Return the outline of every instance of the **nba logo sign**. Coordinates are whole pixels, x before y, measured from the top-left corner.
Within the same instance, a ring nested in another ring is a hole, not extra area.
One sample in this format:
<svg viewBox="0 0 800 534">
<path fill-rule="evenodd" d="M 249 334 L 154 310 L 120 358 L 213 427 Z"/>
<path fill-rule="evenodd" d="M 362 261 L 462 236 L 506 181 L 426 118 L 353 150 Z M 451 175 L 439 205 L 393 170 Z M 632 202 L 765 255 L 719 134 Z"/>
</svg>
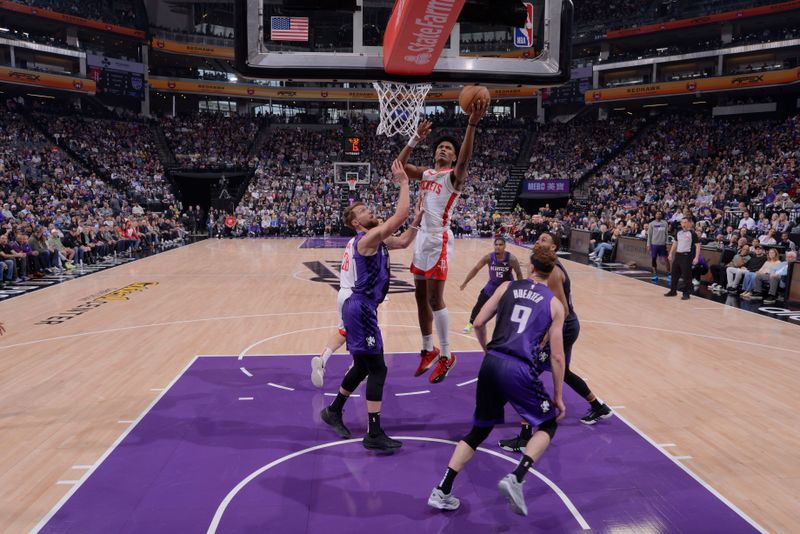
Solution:
<svg viewBox="0 0 800 534">
<path fill-rule="evenodd" d="M 524 28 L 514 28 L 514 43 L 516 47 L 525 48 L 529 48 L 533 46 L 533 4 L 528 2 L 524 2 L 527 13 L 526 23 Z"/>
</svg>

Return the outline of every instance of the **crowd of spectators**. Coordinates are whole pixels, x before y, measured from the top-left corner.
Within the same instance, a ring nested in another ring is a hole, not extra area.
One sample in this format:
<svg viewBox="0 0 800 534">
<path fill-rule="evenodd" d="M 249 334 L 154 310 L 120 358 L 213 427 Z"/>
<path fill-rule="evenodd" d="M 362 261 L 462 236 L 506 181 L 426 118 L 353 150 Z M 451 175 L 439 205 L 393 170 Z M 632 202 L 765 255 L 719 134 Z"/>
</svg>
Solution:
<svg viewBox="0 0 800 534">
<path fill-rule="evenodd" d="M 612 62 L 655 57 L 660 57 L 713 50 L 751 44 L 771 42 L 800 38 L 800 29 L 790 27 L 781 29 L 766 29 L 761 32 L 757 32 L 735 35 L 729 43 L 723 43 L 720 37 L 702 39 L 694 42 L 682 42 L 665 46 L 645 48 L 639 48 L 632 50 L 627 50 L 619 48 L 612 48 L 609 57 L 605 62 Z M 598 63 L 603 61 L 598 58 Z"/>
<path fill-rule="evenodd" d="M 129 195 L 139 203 L 148 205 L 165 204 L 175 204 L 175 198 L 164 175 L 164 171 L 159 158 L 153 133 L 146 123 L 139 121 L 128 121 L 97 119 L 72 115 L 54 117 L 43 115 L 36 115 L 36 120 L 40 120 L 57 140 L 67 146 L 115 184 L 123 184 Z"/>
<path fill-rule="evenodd" d="M 78 2 L 70 0 L 16 0 L 20 3 L 35 7 L 42 8 L 79 17 L 115 24 L 144 29 L 147 25 L 147 21 L 143 19 L 144 10 L 138 0 L 119 1 L 115 0 L 82 0 Z"/>
<path fill-rule="evenodd" d="M 161 122 L 165 135 L 176 158 L 184 167 L 205 168 L 234 167 L 247 167 L 249 150 L 259 129 L 260 122 L 256 117 L 236 115 L 227 118 L 224 114 L 206 113 L 191 115 L 165 116 Z"/>
<path fill-rule="evenodd" d="M 608 121 L 584 120 L 578 119 L 565 124 L 556 122 L 541 126 L 535 133 L 535 140 L 528 170 L 525 175 L 525 179 L 569 179 L 574 182 L 586 172 L 608 159 L 626 140 L 630 138 L 641 125 L 641 121 L 626 116 L 613 117 Z"/>
<path fill-rule="evenodd" d="M 114 188 L 96 174 L 78 164 L 31 125 L 19 111 L 16 102 L 9 100 L 0 119 L 0 261 L 2 284 L 21 281 L 71 269 L 82 263 L 90 264 L 102 261 L 113 253 L 146 254 L 178 243 L 182 237 L 182 230 L 177 221 L 177 209 L 162 213 L 147 213 L 126 191 Z"/>
</svg>

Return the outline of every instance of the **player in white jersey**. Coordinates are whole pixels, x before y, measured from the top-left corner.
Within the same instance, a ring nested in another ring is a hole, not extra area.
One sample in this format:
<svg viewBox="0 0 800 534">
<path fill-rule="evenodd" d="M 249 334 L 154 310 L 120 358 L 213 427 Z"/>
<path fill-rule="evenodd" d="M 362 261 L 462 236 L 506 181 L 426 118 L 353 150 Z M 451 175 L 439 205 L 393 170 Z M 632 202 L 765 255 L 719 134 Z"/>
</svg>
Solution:
<svg viewBox="0 0 800 534">
<path fill-rule="evenodd" d="M 340 286 L 337 296 L 337 304 L 338 322 L 337 331 L 331 334 L 321 355 L 313 357 L 311 363 L 312 370 L 311 377 L 312 383 L 319 388 L 323 387 L 325 368 L 329 359 L 346 341 L 346 334 L 342 314 L 344 302 L 350 297 L 357 278 L 356 265 L 353 259 L 353 245 L 356 238 L 352 237 L 348 242 L 344 251 L 340 268 Z M 408 247 L 413 240 L 421 221 L 422 211 L 418 201 L 414 220 L 409 228 L 401 236 L 397 244 L 402 248 Z"/>
<path fill-rule="evenodd" d="M 442 382 L 456 362 L 456 357 L 450 352 L 448 335 L 449 317 L 443 297 L 449 265 L 452 258 L 454 237 L 450 228 L 451 216 L 467 178 L 469 162 L 472 156 L 475 132 L 478 122 L 486 112 L 488 103 L 477 99 L 469 113 L 468 124 L 461 147 L 456 139 L 448 137 L 440 138 L 434 145 L 434 168 L 420 167 L 408 163 L 412 149 L 431 132 L 432 124 L 427 120 L 419 126 L 416 134 L 403 149 L 398 158 L 404 165 L 409 178 L 420 180 L 419 192 L 424 213 L 421 229 L 417 236 L 411 270 L 415 278 L 415 294 L 422 340 L 421 361 L 414 376 L 420 376 L 436 363 L 435 368 L 428 379 L 432 383 Z M 440 343 L 440 348 L 434 347 L 432 334 L 434 323 Z"/>
</svg>

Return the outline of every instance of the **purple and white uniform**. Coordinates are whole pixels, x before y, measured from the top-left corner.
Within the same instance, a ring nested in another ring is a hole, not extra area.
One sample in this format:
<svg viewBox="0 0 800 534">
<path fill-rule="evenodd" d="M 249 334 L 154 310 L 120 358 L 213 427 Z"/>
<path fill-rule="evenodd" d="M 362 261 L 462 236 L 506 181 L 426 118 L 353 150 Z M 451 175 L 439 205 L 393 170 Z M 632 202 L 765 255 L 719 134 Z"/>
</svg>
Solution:
<svg viewBox="0 0 800 534">
<path fill-rule="evenodd" d="M 511 254 L 506 251 L 502 260 L 498 259 L 494 252 L 489 255 L 489 279 L 482 291 L 486 295 L 491 297 L 497 289 L 503 282 L 512 280 L 512 267 L 510 261 Z"/>
<path fill-rule="evenodd" d="M 483 427 L 492 426 L 504 422 L 504 406 L 508 401 L 524 420 L 534 427 L 556 416 L 556 410 L 547 392 L 538 377 L 539 372 L 536 359 L 537 349 L 552 324 L 550 308 L 554 295 L 546 285 L 527 279 L 511 282 L 498 304 L 495 330 L 479 372 L 474 419 L 475 426 Z"/>
<path fill-rule="evenodd" d="M 384 243 L 380 244 L 375 254 L 371 256 L 363 256 L 358 251 L 358 244 L 366 232 L 360 232 L 356 237 L 353 243 L 352 254 L 352 261 L 354 265 L 355 283 L 352 289 L 352 295 L 344 302 L 342 315 L 346 333 L 347 349 L 352 354 L 382 354 L 383 350 L 382 336 L 378 325 L 377 310 L 378 306 L 385 298 L 388 291 L 390 278 L 388 249 Z"/>
</svg>

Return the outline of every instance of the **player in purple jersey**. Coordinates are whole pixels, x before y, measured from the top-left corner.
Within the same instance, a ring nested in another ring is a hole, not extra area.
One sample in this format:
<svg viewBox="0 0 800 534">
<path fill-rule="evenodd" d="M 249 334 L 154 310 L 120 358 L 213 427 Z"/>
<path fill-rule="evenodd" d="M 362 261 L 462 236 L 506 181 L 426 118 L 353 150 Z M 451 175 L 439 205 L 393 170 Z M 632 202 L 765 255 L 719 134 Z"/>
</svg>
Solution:
<svg viewBox="0 0 800 534">
<path fill-rule="evenodd" d="M 362 441 L 366 449 L 389 450 L 401 447 L 402 443 L 387 436 L 380 425 L 380 414 L 384 383 L 388 372 L 384 360 L 382 337 L 377 318 L 377 307 L 387 296 L 390 278 L 388 249 L 406 248 L 414 240 L 415 232 L 407 232 L 397 238 L 391 235 L 406 222 L 409 211 L 409 181 L 401 163 L 395 160 L 392 165 L 393 176 L 401 188 L 395 213 L 382 224 L 363 203 L 354 203 L 343 212 L 343 222 L 358 233 L 353 245 L 352 261 L 355 265 L 356 276 L 351 296 L 344 302 L 342 314 L 346 333 L 347 348 L 353 357 L 353 366 L 345 376 L 335 400 L 321 412 L 321 419 L 343 438 L 350 438 L 351 434 L 343 422 L 342 413 L 345 402 L 360 383 L 367 378 L 366 394 L 368 414 L 368 431 Z"/>
<path fill-rule="evenodd" d="M 468 325 L 461 331 L 466 334 L 473 330 L 473 324 L 480 310 L 496 290 L 503 282 L 513 280 L 511 272 L 513 270 L 517 280 L 522 279 L 522 272 L 518 259 L 512 254 L 506 251 L 506 241 L 501 238 L 494 238 L 494 252 L 485 256 L 470 270 L 459 289 L 463 291 L 468 284 L 484 266 L 489 265 L 489 279 L 479 295 L 476 303 L 472 310 Z"/>
<path fill-rule="evenodd" d="M 563 305 L 545 284 L 556 263 L 555 253 L 548 247 L 536 245 L 531 256 L 531 278 L 503 283 L 483 307 L 474 324 L 477 337 L 486 354 L 483 360 L 478 378 L 473 428 L 458 444 L 451 458 L 444 478 L 433 490 L 428 500 L 429 506 L 443 510 L 456 510 L 461 502 L 451 494 L 455 477 L 472 457 L 478 447 L 489 435 L 494 425 L 504 422 L 504 406 L 508 401 L 524 420 L 538 428 L 526 445 L 525 452 L 516 469 L 499 482 L 498 487 L 515 513 L 528 515 L 522 490 L 523 478 L 533 463 L 541 457 L 555 434 L 557 423 L 565 414 L 562 393 L 564 362 L 562 334 L 565 313 Z M 554 394 L 552 401 L 538 376 L 534 355 L 545 336 L 549 336 L 551 348 L 551 361 Z M 490 344 L 486 342 L 486 323 L 497 313 L 494 333 Z"/>
<path fill-rule="evenodd" d="M 580 419 L 583 424 L 592 425 L 612 415 L 612 410 L 593 393 L 583 379 L 571 370 L 570 365 L 573 345 L 577 341 L 580 330 L 580 323 L 573 307 L 571 296 L 571 281 L 561 262 L 557 259 L 556 267 L 547 282 L 548 286 L 567 311 L 564 323 L 563 339 L 565 356 L 565 362 L 564 383 L 586 400 L 589 404 L 589 411 Z M 498 441 L 498 445 L 505 450 L 512 452 L 519 452 L 524 449 L 532 434 L 532 427 L 523 420 L 520 432 L 516 437 Z M 561 242 L 557 236 L 545 232 L 540 235 L 537 243 L 551 249 L 555 254 Z M 548 358 L 550 349 L 545 342 L 541 350 L 537 350 L 537 358 L 542 370 L 549 370 Z"/>
</svg>

